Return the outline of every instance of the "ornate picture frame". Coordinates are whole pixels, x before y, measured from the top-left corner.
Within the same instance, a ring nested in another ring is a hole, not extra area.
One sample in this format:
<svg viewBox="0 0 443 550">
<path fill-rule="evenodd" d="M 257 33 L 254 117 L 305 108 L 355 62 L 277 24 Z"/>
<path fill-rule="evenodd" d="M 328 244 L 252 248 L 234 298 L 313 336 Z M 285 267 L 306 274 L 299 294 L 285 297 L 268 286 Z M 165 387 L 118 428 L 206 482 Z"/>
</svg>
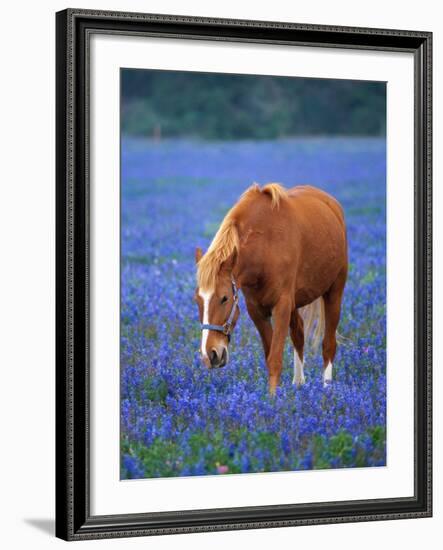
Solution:
<svg viewBox="0 0 443 550">
<path fill-rule="evenodd" d="M 66 540 L 182 533 L 428 517 L 432 515 L 432 183 L 432 34 L 428 32 L 312 25 L 291 23 L 220 19 L 167 15 L 69 9 L 56 14 L 56 234 L 56 536 Z M 169 511 L 96 515 L 91 512 L 91 437 L 96 436 L 90 429 L 91 403 L 90 383 L 92 370 L 90 329 L 91 269 L 90 229 L 92 212 L 90 208 L 92 151 L 90 145 L 90 40 L 96 34 L 117 36 L 158 37 L 164 39 L 202 40 L 315 48 L 409 53 L 414 57 L 414 391 L 412 406 L 414 410 L 414 491 L 413 496 L 341 501 L 269 505 L 264 501 L 257 506 Z"/>
</svg>

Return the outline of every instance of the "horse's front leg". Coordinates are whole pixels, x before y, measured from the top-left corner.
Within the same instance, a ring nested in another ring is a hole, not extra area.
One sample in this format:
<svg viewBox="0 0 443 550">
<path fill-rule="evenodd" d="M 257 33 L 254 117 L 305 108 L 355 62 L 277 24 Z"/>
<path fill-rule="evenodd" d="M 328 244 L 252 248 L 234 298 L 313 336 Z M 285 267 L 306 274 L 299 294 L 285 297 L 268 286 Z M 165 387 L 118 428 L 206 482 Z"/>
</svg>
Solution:
<svg viewBox="0 0 443 550">
<path fill-rule="evenodd" d="M 269 354 L 271 346 L 273 334 L 272 323 L 271 325 L 270 317 L 265 315 L 261 309 L 255 304 L 249 301 L 246 301 L 247 308 L 248 312 L 258 331 L 260 335 L 262 342 L 265 358 L 266 359 Z"/>
<path fill-rule="evenodd" d="M 286 297 L 281 297 L 277 304 L 273 307 L 272 315 L 274 323 L 272 341 L 270 351 L 267 359 L 267 363 L 269 374 L 269 387 L 271 395 L 275 395 L 276 388 L 279 383 L 281 375 L 283 359 L 283 350 L 288 331 L 290 321 L 292 306 L 291 300 Z"/>
</svg>

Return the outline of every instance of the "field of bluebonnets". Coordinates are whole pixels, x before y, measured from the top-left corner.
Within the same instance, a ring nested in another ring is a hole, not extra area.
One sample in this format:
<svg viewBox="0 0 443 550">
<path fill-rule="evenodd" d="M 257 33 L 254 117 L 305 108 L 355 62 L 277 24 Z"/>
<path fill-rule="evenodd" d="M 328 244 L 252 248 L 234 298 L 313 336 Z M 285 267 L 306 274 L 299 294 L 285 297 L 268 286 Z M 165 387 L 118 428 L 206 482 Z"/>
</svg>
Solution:
<svg viewBox="0 0 443 550">
<path fill-rule="evenodd" d="M 348 139 L 337 138 L 295 139 L 256 142 L 206 142 L 174 140 L 154 141 L 128 138 L 122 141 L 121 361 L 121 478 L 133 478 L 352 467 L 382 466 L 386 459 L 386 376 L 385 149 L 385 139 L 370 138 Z M 223 217 L 247 186 L 255 182 L 277 181 L 289 186 L 306 182 L 325 189 L 339 199 L 344 207 L 348 230 L 350 266 L 339 330 L 344 339 L 336 355 L 333 386 L 324 389 L 321 382 L 321 354 L 306 353 L 306 384 L 298 390 L 292 385 L 293 355 L 288 339 L 281 385 L 274 400 L 268 396 L 267 374 L 260 340 L 244 306 L 230 346 L 230 361 L 224 369 L 209 372 L 199 361 L 200 332 L 197 311 L 193 298 L 195 283 L 194 247 L 207 248 Z"/>
</svg>

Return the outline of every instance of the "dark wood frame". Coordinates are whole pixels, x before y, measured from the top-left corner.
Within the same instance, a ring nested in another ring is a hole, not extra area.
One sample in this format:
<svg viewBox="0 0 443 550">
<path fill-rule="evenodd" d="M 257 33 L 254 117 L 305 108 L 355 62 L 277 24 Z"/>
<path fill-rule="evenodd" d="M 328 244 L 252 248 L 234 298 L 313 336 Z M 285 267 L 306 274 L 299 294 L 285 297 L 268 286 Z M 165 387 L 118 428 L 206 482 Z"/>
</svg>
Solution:
<svg viewBox="0 0 443 550">
<path fill-rule="evenodd" d="M 427 517 L 432 515 L 431 382 L 432 325 L 431 156 L 432 127 L 431 122 L 431 66 L 432 34 L 427 32 L 311 25 L 275 22 L 265 22 L 69 9 L 56 14 L 56 251 L 56 536 L 67 540 L 274 527 L 343 522 Z M 266 506 L 177 512 L 91 516 L 89 502 L 89 285 L 89 40 L 92 33 L 158 36 L 180 38 L 232 41 L 410 52 L 414 53 L 415 75 L 415 333 L 415 492 L 414 497 L 307 504 Z"/>
</svg>

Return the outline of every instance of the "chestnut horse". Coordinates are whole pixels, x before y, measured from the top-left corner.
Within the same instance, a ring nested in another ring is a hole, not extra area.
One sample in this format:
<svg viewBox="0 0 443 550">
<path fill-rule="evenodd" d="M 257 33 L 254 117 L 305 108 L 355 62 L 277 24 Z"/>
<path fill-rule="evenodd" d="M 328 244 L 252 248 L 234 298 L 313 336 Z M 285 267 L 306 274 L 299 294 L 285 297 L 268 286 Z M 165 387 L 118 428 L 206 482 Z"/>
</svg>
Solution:
<svg viewBox="0 0 443 550">
<path fill-rule="evenodd" d="M 246 191 L 225 217 L 206 253 L 197 248 L 196 253 L 198 287 L 195 294 L 202 325 L 201 353 L 203 361 L 208 368 L 223 367 L 227 362 L 230 336 L 240 313 L 237 288 L 243 292 L 248 312 L 261 337 L 269 376 L 269 389 L 273 395 L 280 380 L 285 340 L 289 330 L 294 349 L 294 384 L 298 386 L 305 382 L 303 353 L 305 338 L 311 336 L 318 341 L 323 334 L 323 383 L 327 386 L 332 380 L 332 367 L 336 351 L 336 332 L 339 321 L 342 298 L 347 276 L 348 262 L 346 229 L 342 207 L 337 200 L 322 190 L 309 186 L 298 186 L 288 190 L 276 183 L 271 183 L 260 188 L 256 183 Z"/>
</svg>

